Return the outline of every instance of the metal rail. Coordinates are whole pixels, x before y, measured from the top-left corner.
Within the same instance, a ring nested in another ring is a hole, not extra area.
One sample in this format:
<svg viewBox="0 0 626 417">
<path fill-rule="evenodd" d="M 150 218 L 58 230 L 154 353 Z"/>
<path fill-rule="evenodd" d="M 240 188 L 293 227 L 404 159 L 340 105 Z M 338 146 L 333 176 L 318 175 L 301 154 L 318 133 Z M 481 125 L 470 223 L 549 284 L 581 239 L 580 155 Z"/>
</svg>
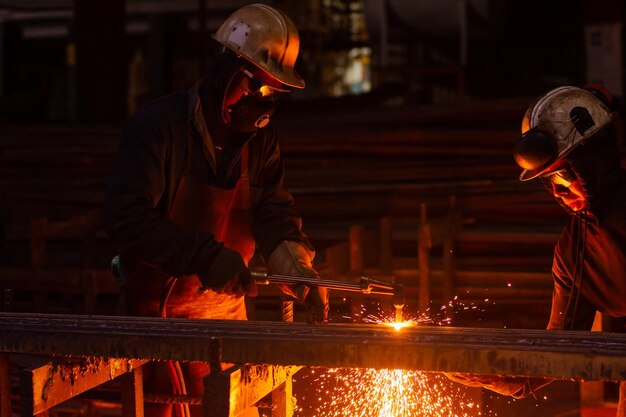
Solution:
<svg viewBox="0 0 626 417">
<path fill-rule="evenodd" d="M 0 352 L 7 352 L 136 358 L 212 361 L 218 360 L 233 363 L 410 369 L 426 371 L 446 371 L 595 380 L 626 380 L 626 334 L 598 332 L 430 327 L 405 328 L 398 332 L 392 328 L 381 325 L 333 324 L 316 326 L 300 323 L 264 322 L 63 315 L 0 313 Z"/>
</svg>

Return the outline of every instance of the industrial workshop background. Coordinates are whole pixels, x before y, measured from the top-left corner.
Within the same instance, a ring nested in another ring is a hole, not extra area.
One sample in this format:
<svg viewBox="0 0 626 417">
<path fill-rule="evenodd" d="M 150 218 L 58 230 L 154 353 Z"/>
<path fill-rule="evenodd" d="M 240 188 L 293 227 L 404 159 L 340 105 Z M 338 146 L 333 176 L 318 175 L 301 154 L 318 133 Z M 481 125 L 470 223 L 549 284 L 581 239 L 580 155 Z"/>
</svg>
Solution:
<svg viewBox="0 0 626 417">
<path fill-rule="evenodd" d="M 308 85 L 278 103 L 274 121 L 279 131 L 288 184 L 304 222 L 304 228 L 317 250 L 316 266 L 324 278 L 352 281 L 363 275 L 404 284 L 408 308 L 419 313 L 423 324 L 496 328 L 544 329 L 549 316 L 552 288 L 550 270 L 554 244 L 568 217 L 538 182 L 521 183 L 511 154 L 523 113 L 534 97 L 556 86 L 603 82 L 624 110 L 624 0 L 265 0 L 294 18 L 302 42 L 296 67 Z M 116 249 L 102 230 L 101 215 L 105 188 L 124 123 L 137 108 L 160 96 L 191 87 L 200 77 L 213 52 L 211 34 L 236 9 L 255 0 L 0 0 L 0 311 L 75 314 L 114 314 L 119 287 L 108 268 Z M 480 402 L 500 417 L 523 415 L 599 417 L 616 399 L 617 389 L 614 383 L 561 381 L 536 397 L 518 401 L 485 392 Z M 373 309 L 386 307 L 382 299 L 331 294 L 331 323 L 364 322 Z M 280 292 L 263 287 L 260 296 L 247 303 L 251 320 L 280 320 Z M 98 417 L 113 413 L 102 397 L 95 408 L 68 407 L 49 410 L 52 417 L 83 415 Z M 617 121 L 620 146 L 625 153 L 622 115 Z M 303 408 L 313 401 L 297 389 L 296 396 Z M 305 313 L 296 305 L 296 321 Z M 301 378 L 301 384 L 312 384 L 310 376 Z"/>
</svg>

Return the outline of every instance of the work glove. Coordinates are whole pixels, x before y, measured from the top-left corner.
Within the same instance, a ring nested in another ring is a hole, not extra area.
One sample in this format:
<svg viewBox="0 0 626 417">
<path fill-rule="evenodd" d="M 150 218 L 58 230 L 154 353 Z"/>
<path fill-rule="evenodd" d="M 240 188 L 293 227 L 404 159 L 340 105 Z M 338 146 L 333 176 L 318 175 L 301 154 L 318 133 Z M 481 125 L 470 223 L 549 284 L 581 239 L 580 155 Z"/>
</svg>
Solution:
<svg viewBox="0 0 626 417">
<path fill-rule="evenodd" d="M 511 376 L 487 375 L 482 375 L 467 373 L 444 373 L 450 380 L 472 387 L 480 387 L 488 389 L 502 395 L 506 395 L 518 399 L 524 398 L 529 395 L 534 393 L 538 389 L 552 382 L 552 380 L 544 378 L 515 377 Z"/>
<path fill-rule="evenodd" d="M 282 241 L 270 255 L 266 263 L 267 270 L 270 275 L 287 275 L 307 278 L 320 279 L 317 272 L 312 266 L 312 261 L 316 253 L 300 243 L 292 241 Z M 286 285 L 277 285 L 283 293 L 292 296 L 302 302 L 307 309 L 307 321 L 310 323 L 321 323 L 327 321 L 329 308 L 328 299 L 328 290 L 323 287 L 300 284 L 296 286 Z"/>
<path fill-rule="evenodd" d="M 252 296 L 257 296 L 257 290 L 256 283 L 239 252 L 226 247 L 222 247 L 206 274 L 199 275 L 200 280 L 204 288 L 212 290 L 218 293 L 223 293 L 228 295 L 241 296 L 245 295 Z"/>
</svg>

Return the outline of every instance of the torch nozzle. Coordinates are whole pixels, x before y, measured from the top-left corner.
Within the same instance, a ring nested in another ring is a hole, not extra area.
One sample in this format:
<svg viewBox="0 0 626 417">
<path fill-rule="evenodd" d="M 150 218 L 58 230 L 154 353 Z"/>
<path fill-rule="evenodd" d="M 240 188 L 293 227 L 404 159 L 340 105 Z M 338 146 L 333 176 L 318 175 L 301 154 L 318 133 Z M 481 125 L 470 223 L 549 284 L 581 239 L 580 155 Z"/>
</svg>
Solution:
<svg viewBox="0 0 626 417">
<path fill-rule="evenodd" d="M 402 304 L 394 304 L 395 310 L 395 322 L 398 323 L 402 323 L 403 321 L 403 309 L 404 305 Z"/>
</svg>

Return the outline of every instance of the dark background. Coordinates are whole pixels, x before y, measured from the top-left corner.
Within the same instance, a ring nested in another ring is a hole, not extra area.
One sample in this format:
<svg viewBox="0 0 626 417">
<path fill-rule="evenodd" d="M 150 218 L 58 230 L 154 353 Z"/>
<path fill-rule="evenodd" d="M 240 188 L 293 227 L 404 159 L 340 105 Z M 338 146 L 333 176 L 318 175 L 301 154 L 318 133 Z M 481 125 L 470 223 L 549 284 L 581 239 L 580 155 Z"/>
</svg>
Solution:
<svg viewBox="0 0 626 417">
<path fill-rule="evenodd" d="M 434 102 L 534 96 L 556 85 L 584 83 L 590 81 L 587 66 L 603 66 L 602 62 L 589 62 L 585 47 L 585 28 L 592 24 L 623 23 L 624 5 L 620 0 L 592 1 L 488 0 L 427 2 L 331 0 L 276 0 L 268 3 L 287 11 L 300 29 L 301 51 L 298 67 L 309 87 L 296 97 L 302 101 L 347 95 L 351 91 L 336 88 L 336 81 L 346 69 L 346 53 L 355 48 L 368 48 L 368 73 L 373 97 L 361 97 L 371 105 L 379 104 L 390 96 L 404 94 L 404 103 L 427 104 Z M 249 1 L 174 1 L 122 0 L 100 1 L 78 0 L 15 0 L 0 2 L 0 110 L 0 120 L 8 122 L 122 122 L 133 108 L 149 99 L 190 86 L 199 77 L 211 54 L 212 42 L 210 35 L 231 12 Z M 457 70 L 465 79 L 459 87 Z M 623 51 L 612 50 L 614 55 L 623 55 Z M 612 91 L 618 97 L 623 91 Z"/>
<path fill-rule="evenodd" d="M 352 279 L 363 273 L 404 283 L 407 290 L 407 315 L 430 315 L 435 323 L 444 318 L 439 307 L 447 303 L 441 286 L 442 247 L 431 248 L 431 309 L 418 312 L 417 228 L 425 206 L 428 218 L 443 218 L 449 213 L 451 197 L 461 212 L 463 230 L 454 240 L 455 301 L 447 324 L 477 327 L 545 328 L 550 308 L 552 250 L 567 217 L 538 182 L 520 183 L 511 152 L 525 110 L 534 97 L 556 86 L 603 82 L 615 98 L 616 124 L 623 153 L 624 16 L 626 7 L 623 0 L 266 0 L 290 15 L 299 28 L 301 45 L 297 68 L 308 85 L 280 102 L 273 120 L 279 130 L 288 183 L 318 254 L 316 266 L 328 278 Z M 0 286 L 4 310 L 114 314 L 118 289 L 107 268 L 117 250 L 102 229 L 100 218 L 106 183 L 124 122 L 140 105 L 165 94 L 191 87 L 200 77 L 216 48 L 210 36 L 234 9 L 254 1 L 179 0 L 0 0 Z M 530 412 L 545 416 L 582 415 L 577 384 L 565 381 L 543 391 L 541 396 L 516 402 L 490 393 L 482 396 L 484 415 L 512 416 Z M 351 263 L 339 272 L 330 255 L 332 247 L 345 251 L 353 227 L 362 227 L 366 237 L 364 269 L 356 271 Z M 331 320 L 346 321 L 360 306 L 389 308 L 389 301 L 336 295 L 331 300 Z M 393 271 L 381 269 L 376 238 L 381 217 L 391 218 L 393 226 Z M 250 303 L 252 319 L 279 320 L 279 293 L 269 291 Z M 88 306 L 81 278 L 70 286 L 70 274 L 82 277 L 85 271 L 96 271 L 96 303 Z M 606 398 L 615 400 L 615 386 L 606 385 Z M 303 320 L 303 310 L 296 305 L 296 319 Z M 65 281 L 52 280 L 56 273 Z"/>
</svg>

